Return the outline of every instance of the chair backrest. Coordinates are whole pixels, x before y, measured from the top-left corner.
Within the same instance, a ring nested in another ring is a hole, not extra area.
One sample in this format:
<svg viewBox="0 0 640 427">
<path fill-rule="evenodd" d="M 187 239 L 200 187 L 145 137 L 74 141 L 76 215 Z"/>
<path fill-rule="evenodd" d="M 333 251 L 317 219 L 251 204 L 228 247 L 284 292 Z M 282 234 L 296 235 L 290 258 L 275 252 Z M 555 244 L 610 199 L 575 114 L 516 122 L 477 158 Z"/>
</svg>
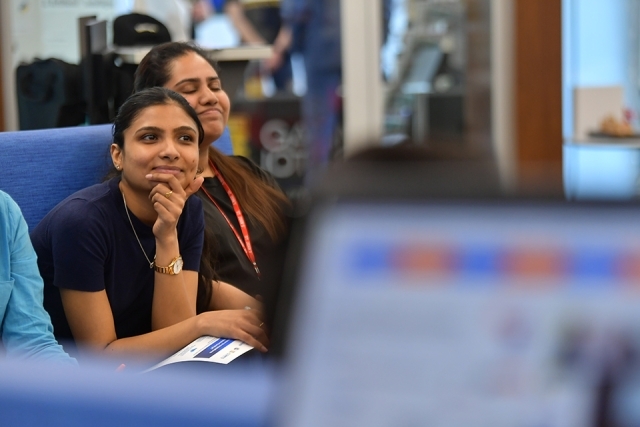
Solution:
<svg viewBox="0 0 640 427">
<path fill-rule="evenodd" d="M 0 133 L 0 189 L 10 194 L 20 207 L 26 220 L 30 230 L 58 203 L 71 194 L 81 189 L 100 182 L 110 169 L 112 164 L 109 149 L 112 140 L 110 124 Z M 212 144 L 224 154 L 233 154 L 229 132 L 227 128 L 224 134 Z"/>
</svg>

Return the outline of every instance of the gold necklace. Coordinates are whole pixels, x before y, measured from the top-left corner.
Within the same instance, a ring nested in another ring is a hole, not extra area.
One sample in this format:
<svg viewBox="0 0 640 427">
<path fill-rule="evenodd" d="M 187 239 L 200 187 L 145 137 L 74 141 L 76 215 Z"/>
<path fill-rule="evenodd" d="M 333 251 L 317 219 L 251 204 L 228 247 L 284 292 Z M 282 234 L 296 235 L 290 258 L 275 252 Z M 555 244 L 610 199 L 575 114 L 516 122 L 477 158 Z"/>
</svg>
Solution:
<svg viewBox="0 0 640 427">
<path fill-rule="evenodd" d="M 134 234 L 139 245 L 146 259 L 149 264 L 150 269 L 154 268 L 155 258 L 155 254 L 154 257 L 154 261 L 151 261 L 147 255 L 144 249 L 132 223 L 124 194 L 125 193 L 121 192 L 124 204 L 126 214 Z"/>
</svg>

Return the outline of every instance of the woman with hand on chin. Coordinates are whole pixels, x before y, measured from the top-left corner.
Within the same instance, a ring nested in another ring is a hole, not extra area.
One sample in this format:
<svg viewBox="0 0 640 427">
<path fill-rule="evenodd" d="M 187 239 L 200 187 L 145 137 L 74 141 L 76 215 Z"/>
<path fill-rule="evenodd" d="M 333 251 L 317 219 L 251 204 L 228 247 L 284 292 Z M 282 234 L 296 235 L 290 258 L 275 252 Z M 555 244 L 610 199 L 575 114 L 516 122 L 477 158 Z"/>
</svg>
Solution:
<svg viewBox="0 0 640 427">
<path fill-rule="evenodd" d="M 266 338 L 255 313 L 247 310 L 235 314 L 211 312 L 196 316 L 196 295 L 201 284 L 210 285 L 210 279 L 198 274 L 203 245 L 204 221 L 200 199 L 191 196 L 201 185 L 203 178 L 197 176 L 199 149 L 204 133 L 196 113 L 180 95 L 164 88 L 155 88 L 134 94 L 122 105 L 113 125 L 112 161 L 118 173 L 110 180 L 75 193 L 56 206 L 32 232 L 31 237 L 38 256 L 38 264 L 45 283 L 45 307 L 51 316 L 56 338 L 72 352 L 74 342 L 81 356 L 84 352 L 120 355 L 150 355 L 166 357 L 203 334 L 240 339 L 261 350 L 265 350 Z"/>
<path fill-rule="evenodd" d="M 190 43 L 171 42 L 156 46 L 145 56 L 137 68 L 134 84 L 134 92 L 161 85 L 182 95 L 196 111 L 204 129 L 204 138 L 200 144 L 199 167 L 205 182 L 196 194 L 203 204 L 207 234 L 211 237 L 212 254 L 210 260 L 216 275 L 209 297 L 203 294 L 198 300 L 198 310 L 215 310 L 262 306 L 267 330 L 274 314 L 278 291 L 282 277 L 289 231 L 287 213 L 290 208 L 289 201 L 271 176 L 245 157 L 224 155 L 211 145 L 224 131 L 229 117 L 230 103 L 214 64 L 200 48 Z"/>
</svg>

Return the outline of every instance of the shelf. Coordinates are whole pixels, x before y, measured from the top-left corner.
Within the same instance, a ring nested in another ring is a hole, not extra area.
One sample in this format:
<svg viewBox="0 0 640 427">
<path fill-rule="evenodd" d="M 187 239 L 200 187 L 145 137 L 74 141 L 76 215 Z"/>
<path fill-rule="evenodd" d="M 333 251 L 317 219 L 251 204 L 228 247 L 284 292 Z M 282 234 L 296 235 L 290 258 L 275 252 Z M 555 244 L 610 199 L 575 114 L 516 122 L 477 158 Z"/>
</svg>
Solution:
<svg viewBox="0 0 640 427">
<path fill-rule="evenodd" d="M 233 48 L 219 49 L 204 49 L 210 59 L 220 62 L 243 61 L 257 60 L 266 59 L 270 57 L 272 53 L 272 45 L 261 45 L 259 46 L 241 46 Z M 115 47 L 113 50 L 124 62 L 132 64 L 139 64 L 146 54 L 151 50 L 152 46 L 138 46 L 136 47 Z"/>
</svg>

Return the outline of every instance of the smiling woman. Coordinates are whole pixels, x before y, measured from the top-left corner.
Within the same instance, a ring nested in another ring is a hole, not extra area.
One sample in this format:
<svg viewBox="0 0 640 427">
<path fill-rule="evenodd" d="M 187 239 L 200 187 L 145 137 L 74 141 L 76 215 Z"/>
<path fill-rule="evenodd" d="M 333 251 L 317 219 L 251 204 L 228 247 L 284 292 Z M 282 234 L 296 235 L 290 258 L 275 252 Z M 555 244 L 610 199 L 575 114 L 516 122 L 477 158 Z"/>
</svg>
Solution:
<svg viewBox="0 0 640 427">
<path fill-rule="evenodd" d="M 140 63 L 135 74 L 134 91 L 140 91 L 153 87 L 164 87 L 180 93 L 197 113 L 204 130 L 204 139 L 200 145 L 199 164 L 205 182 L 196 195 L 203 203 L 205 219 L 205 230 L 211 241 L 211 253 L 208 260 L 204 259 L 202 266 L 214 269 L 216 277 L 208 293 L 198 293 L 198 311 L 242 309 L 245 305 L 262 308 L 266 329 L 270 331 L 277 306 L 279 289 L 283 276 L 292 206 L 271 175 L 246 158 L 239 156 L 226 156 L 210 145 L 222 135 L 228 121 L 231 104 L 215 65 L 204 51 L 194 44 L 171 42 L 153 47 Z"/>
<path fill-rule="evenodd" d="M 120 355 L 152 355 L 157 358 L 173 353 L 199 336 L 210 335 L 240 339 L 262 350 L 266 339 L 257 315 L 249 311 L 229 313 L 206 313 L 196 316 L 196 297 L 199 280 L 210 285 L 210 278 L 201 278 L 198 272 L 203 245 L 204 221 L 201 200 L 191 196 L 201 186 L 203 178 L 198 175 L 199 146 L 205 134 L 196 113 L 180 95 L 168 89 L 154 88 L 133 94 L 122 106 L 114 122 L 111 155 L 117 175 L 106 182 L 79 191 L 56 206 L 33 231 L 31 237 L 38 256 L 38 264 L 45 283 L 45 307 L 50 313 L 56 337 L 72 354 L 100 353 Z"/>
</svg>

